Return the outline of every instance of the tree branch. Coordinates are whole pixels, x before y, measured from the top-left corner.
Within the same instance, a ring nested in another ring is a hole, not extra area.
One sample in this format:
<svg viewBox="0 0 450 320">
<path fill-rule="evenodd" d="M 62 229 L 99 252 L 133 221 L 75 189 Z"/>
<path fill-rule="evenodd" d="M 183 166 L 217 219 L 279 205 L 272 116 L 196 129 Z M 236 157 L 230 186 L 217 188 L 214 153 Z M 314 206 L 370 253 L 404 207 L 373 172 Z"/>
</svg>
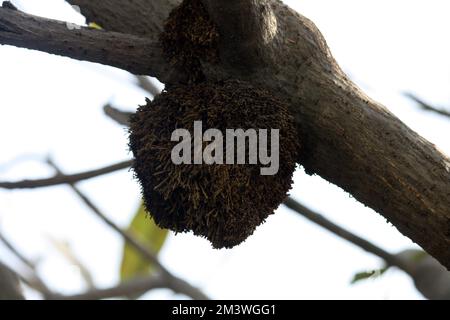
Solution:
<svg viewBox="0 0 450 320">
<path fill-rule="evenodd" d="M 76 174 L 68 175 L 56 175 L 53 177 L 45 179 L 31 180 L 26 180 L 15 182 L 0 182 L 0 188 L 9 189 L 27 189 L 45 187 L 55 186 L 57 185 L 74 183 L 108 174 L 116 171 L 128 168 L 132 165 L 132 160 L 128 160 L 122 162 L 105 167 L 97 169 Z"/>
<path fill-rule="evenodd" d="M 206 300 L 209 298 L 199 290 L 180 278 L 176 277 L 170 273 L 170 271 L 161 264 L 158 259 L 157 256 L 131 234 L 121 228 L 112 221 L 96 207 L 94 203 L 83 193 L 77 188 L 73 182 L 68 184 L 77 195 L 91 210 L 99 218 L 107 225 L 115 231 L 139 253 L 161 271 L 162 276 L 166 283 L 165 287 L 175 290 L 177 292 L 181 292 L 187 295 L 193 299 L 202 300 Z M 58 175 L 63 175 L 60 169 L 50 160 L 46 162 L 54 168 Z"/>
<path fill-rule="evenodd" d="M 220 34 L 220 50 L 222 61 L 233 68 L 237 68 L 247 72 L 252 71 L 259 66 L 263 64 L 268 54 L 267 49 L 267 43 L 272 41 L 277 31 L 276 20 L 272 10 L 269 9 L 270 0 L 203 0 L 211 17 L 218 27 Z"/>
<path fill-rule="evenodd" d="M 152 95 L 153 98 L 159 94 L 160 94 L 161 90 L 158 89 L 151 81 L 148 77 L 144 76 L 138 76 L 136 77 L 139 87 L 147 92 Z"/>
<path fill-rule="evenodd" d="M 110 288 L 100 289 L 94 289 L 75 295 L 68 296 L 62 295 L 56 295 L 52 297 L 52 299 L 59 300 L 96 300 L 120 297 L 133 295 L 137 293 L 147 292 L 151 290 L 168 288 L 172 290 L 173 292 L 185 295 L 191 297 L 195 296 L 195 295 L 190 288 L 180 284 L 180 283 L 168 281 L 167 279 L 160 276 L 154 276 L 146 278 L 137 278 L 119 284 Z"/>
<path fill-rule="evenodd" d="M 165 63 L 158 41 L 127 34 L 74 26 L 69 27 L 66 23 L 34 16 L 10 9 L 0 8 L 0 44 L 4 44 L 38 50 L 54 54 L 70 57 L 74 59 L 100 63 L 120 68 L 136 74 L 144 74 L 158 77 L 162 79 L 168 79 L 171 75 Z"/>
<path fill-rule="evenodd" d="M 132 235 L 126 231 L 121 229 L 120 227 L 113 222 L 97 208 L 91 200 L 74 185 L 74 183 L 68 183 L 71 188 L 74 192 L 92 211 L 98 217 L 106 224 L 114 230 L 148 260 L 150 261 L 164 273 L 167 274 L 168 272 L 159 262 L 156 256 L 152 253 Z M 50 161 L 48 163 L 56 170 L 58 174 L 62 174 L 60 170 Z"/>
<path fill-rule="evenodd" d="M 261 25 L 276 25 L 276 34 L 272 40 L 265 43 L 266 55 L 261 65 L 250 73 L 235 66 L 209 67 L 203 70 L 208 79 L 221 78 L 224 73 L 271 89 L 282 98 L 287 99 L 299 125 L 299 139 L 302 143 L 301 162 L 308 174 L 317 174 L 347 191 L 358 200 L 381 214 L 403 233 L 421 246 L 450 269 L 450 163 L 450 159 L 429 142 L 410 129 L 383 106 L 370 99 L 344 74 L 332 56 L 324 38 L 313 23 L 278 1 L 270 1 L 270 5 L 263 9 L 273 12 L 260 15 L 255 11 L 244 19 L 256 21 L 258 17 L 266 19 L 276 18 L 276 22 L 260 21 Z M 229 3 L 248 2 L 235 0 Z"/>
<path fill-rule="evenodd" d="M 12 253 L 24 264 L 31 270 L 35 271 L 35 266 L 33 262 L 32 262 L 23 255 L 9 240 L 4 237 L 3 233 L 0 232 L 0 242 L 2 242 L 8 250 Z"/>
<path fill-rule="evenodd" d="M 263 33 L 253 35 L 251 39 L 264 39 L 255 43 L 243 37 L 243 48 L 237 48 L 237 53 L 262 52 L 258 47 L 263 46 L 263 55 L 254 65 L 250 59 L 243 60 L 250 68 L 241 68 L 238 62 L 227 55 L 226 48 L 236 46 L 236 42 L 221 32 L 221 56 L 228 58 L 216 65 L 202 64 L 202 72 L 208 80 L 235 78 L 250 81 L 255 85 L 268 88 L 288 101 L 299 125 L 299 138 L 302 142 L 302 164 L 308 173 L 317 174 L 347 191 L 358 200 L 382 214 L 404 234 L 416 242 L 448 268 L 450 267 L 450 159 L 400 121 L 383 106 L 370 99 L 348 79 L 334 60 L 321 34 L 312 22 L 276 0 L 259 1 L 253 0 L 230 0 L 229 5 L 242 4 L 243 8 L 250 3 L 264 12 L 248 9 L 248 16 L 238 15 L 239 19 L 235 19 L 232 10 L 223 11 L 224 17 L 219 21 L 214 9 L 208 8 L 222 31 L 232 27 L 220 22 L 229 19 L 235 24 L 251 26 L 250 30 Z M 141 74 L 155 75 L 163 82 L 167 81 L 168 68 L 155 41 L 136 37 L 127 37 L 128 41 L 121 34 L 84 29 L 67 33 L 63 24 L 24 15 L 11 10 L 0 9 L 0 42 L 63 54 L 75 58 L 110 64 Z M 80 38 L 89 38 L 92 48 L 82 41 L 81 48 L 86 49 L 88 54 L 79 51 Z M 62 41 L 66 36 L 72 50 Z M 175 81 L 183 75 L 177 75 L 170 78 Z M 103 50 L 109 50 L 107 55 L 99 55 Z M 223 0 L 216 4 L 225 6 Z"/>
<path fill-rule="evenodd" d="M 106 104 L 103 108 L 104 113 L 113 120 L 119 124 L 125 126 L 129 127 L 129 118 L 134 113 L 130 112 L 122 111 L 116 108 L 110 104 Z M 155 86 L 147 76 L 136 76 L 137 85 L 143 90 L 150 94 L 152 98 L 159 94 L 160 90 Z"/>
<path fill-rule="evenodd" d="M 32 275 L 26 277 L 18 275 L 23 282 L 32 288 L 36 290 L 41 293 L 45 297 L 52 297 L 54 294 L 47 286 L 44 282 L 38 275 L 36 269 L 36 265 L 30 260 L 23 255 L 0 231 L 0 240 L 11 252 L 13 254 L 28 268 Z"/>
<path fill-rule="evenodd" d="M 163 22 L 168 16 L 170 12 L 180 1 L 176 0 L 136 0 L 132 1 L 114 0 L 103 1 L 81 0 L 67 0 L 70 4 L 80 6 L 82 14 L 86 17 L 88 22 L 94 22 L 98 24 L 106 30 L 142 36 L 150 37 L 156 40 L 163 27 Z"/>
<path fill-rule="evenodd" d="M 106 104 L 103 108 L 104 113 L 113 120 L 119 124 L 125 126 L 129 127 L 129 119 L 132 114 L 132 113 L 119 110 L 120 109 L 115 108 L 109 104 Z"/>
<path fill-rule="evenodd" d="M 407 263 L 403 260 L 368 241 L 337 225 L 327 219 L 320 214 L 306 207 L 292 198 L 288 198 L 284 203 L 285 206 L 290 209 L 341 238 L 350 242 L 363 250 L 373 254 L 384 260 L 388 265 L 397 267 L 412 276 L 413 272 Z"/>
<path fill-rule="evenodd" d="M 68 296 L 60 295 L 54 296 L 53 299 L 58 300 L 96 300 L 112 298 L 119 297 L 129 296 L 133 295 L 137 293 L 147 292 L 151 290 L 158 289 L 166 288 L 169 286 L 165 278 L 159 277 L 151 277 L 149 278 L 142 278 L 130 280 L 113 287 L 109 288 L 101 289 L 92 289 L 88 291 L 75 295 Z M 176 292 L 179 293 L 185 294 L 185 292 Z"/>
<path fill-rule="evenodd" d="M 436 113 L 443 116 L 448 117 L 450 118 L 450 111 L 432 106 L 416 96 L 414 94 L 410 93 L 405 93 L 405 96 L 414 101 L 424 110 Z"/>
</svg>

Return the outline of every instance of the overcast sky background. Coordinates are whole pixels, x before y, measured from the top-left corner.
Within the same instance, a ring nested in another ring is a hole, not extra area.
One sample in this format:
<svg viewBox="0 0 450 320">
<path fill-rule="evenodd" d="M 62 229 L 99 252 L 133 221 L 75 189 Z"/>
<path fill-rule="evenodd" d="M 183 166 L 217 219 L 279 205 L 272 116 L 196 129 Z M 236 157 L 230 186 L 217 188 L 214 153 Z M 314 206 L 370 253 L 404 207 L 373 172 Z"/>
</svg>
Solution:
<svg viewBox="0 0 450 320">
<path fill-rule="evenodd" d="M 111 164 L 129 158 L 126 131 L 103 115 L 102 106 L 108 101 L 130 112 L 144 102 L 145 93 L 133 85 L 132 75 L 113 68 L 8 46 L 0 46 L 0 181 L 47 177 L 54 173 L 41 162 L 49 154 L 68 174 Z M 213 250 L 207 241 L 188 234 L 170 236 L 162 251 L 161 260 L 172 272 L 198 286 L 214 299 L 262 299 L 283 298 L 290 299 L 420 299 L 409 278 L 399 271 L 393 270 L 380 279 L 350 286 L 350 281 L 355 273 L 381 267 L 381 261 L 318 227 L 284 208 L 280 209 L 243 244 L 232 250 Z M 450 106 L 450 36 L 449 1 L 389 0 L 293 0 L 286 2 L 316 23 L 323 33 L 336 59 L 349 76 L 371 96 L 384 104 L 402 120 L 446 153 L 450 155 L 450 122 L 442 117 L 421 111 L 401 94 L 409 91 L 438 106 Z M 118 279 L 122 240 L 106 227 L 76 198 L 67 186 L 28 191 L 0 191 L 0 230 L 14 242 L 26 255 L 39 262 L 39 272 L 51 287 L 63 293 L 76 293 L 85 288 L 77 269 L 65 260 L 51 244 L 51 239 L 67 241 L 75 254 L 91 271 L 99 287 L 113 285 Z M 301 168 L 296 171 L 292 196 L 322 213 L 330 219 L 394 253 L 415 246 L 376 213 L 357 202 L 345 192 L 318 177 L 306 176 Z M 139 203 L 139 189 L 130 172 L 123 171 L 85 182 L 79 185 L 107 215 L 123 227 L 128 224 Z M 81 24 L 85 20 L 62 0 L 12 1 L 26 12 Z M 0 245 L 0 259 L 18 269 L 20 264 Z M 162 299 L 174 297 L 169 290 L 160 290 L 145 297 Z"/>
</svg>

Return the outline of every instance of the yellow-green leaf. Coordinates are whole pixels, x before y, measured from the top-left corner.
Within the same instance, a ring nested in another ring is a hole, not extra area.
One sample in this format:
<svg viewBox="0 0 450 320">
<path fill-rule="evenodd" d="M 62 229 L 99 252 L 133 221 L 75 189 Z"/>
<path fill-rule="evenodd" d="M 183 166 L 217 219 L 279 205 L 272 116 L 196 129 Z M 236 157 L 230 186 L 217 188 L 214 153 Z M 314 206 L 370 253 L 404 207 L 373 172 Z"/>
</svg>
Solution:
<svg viewBox="0 0 450 320">
<path fill-rule="evenodd" d="M 351 284 L 353 284 L 369 279 L 375 279 L 381 277 L 388 269 L 388 267 L 384 267 L 384 268 L 377 270 L 368 271 L 360 272 L 354 275 L 353 280 L 352 278 Z"/>
<path fill-rule="evenodd" d="M 90 22 L 88 25 L 89 28 L 95 29 L 102 30 L 102 27 L 96 23 L 94 22 Z"/>
<path fill-rule="evenodd" d="M 127 230 L 131 233 L 154 253 L 158 253 L 161 249 L 168 235 L 168 230 L 159 228 L 154 222 L 153 220 L 146 212 L 143 204 L 142 203 Z M 148 276 L 154 270 L 152 265 L 138 252 L 132 247 L 129 244 L 125 243 L 124 247 L 120 273 L 121 279 L 124 280 L 130 279 L 139 276 Z"/>
</svg>

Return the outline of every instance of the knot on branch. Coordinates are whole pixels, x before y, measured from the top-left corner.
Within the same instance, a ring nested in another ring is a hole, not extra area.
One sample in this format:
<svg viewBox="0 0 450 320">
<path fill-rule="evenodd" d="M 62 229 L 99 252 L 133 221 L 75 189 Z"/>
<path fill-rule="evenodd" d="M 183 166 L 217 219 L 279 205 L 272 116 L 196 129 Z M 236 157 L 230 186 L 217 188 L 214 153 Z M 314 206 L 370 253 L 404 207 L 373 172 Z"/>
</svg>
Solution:
<svg viewBox="0 0 450 320">
<path fill-rule="evenodd" d="M 200 84 L 174 86 L 140 108 L 130 121 L 130 147 L 135 157 L 133 169 L 141 185 L 146 207 L 158 226 L 178 232 L 190 231 L 209 240 L 215 248 L 230 248 L 241 243 L 284 201 L 290 188 L 298 156 L 299 144 L 295 123 L 286 104 L 270 92 L 241 81 L 228 81 L 217 83 L 204 82 Z"/>
<path fill-rule="evenodd" d="M 201 72 L 201 60 L 211 63 L 216 63 L 218 60 L 218 42 L 219 34 L 215 25 L 209 17 L 208 13 L 200 0 L 184 0 L 181 5 L 174 9 L 169 16 L 164 26 L 164 30 L 161 34 L 160 39 L 166 57 L 171 65 L 187 75 L 189 84 L 205 80 L 205 75 Z"/>
</svg>

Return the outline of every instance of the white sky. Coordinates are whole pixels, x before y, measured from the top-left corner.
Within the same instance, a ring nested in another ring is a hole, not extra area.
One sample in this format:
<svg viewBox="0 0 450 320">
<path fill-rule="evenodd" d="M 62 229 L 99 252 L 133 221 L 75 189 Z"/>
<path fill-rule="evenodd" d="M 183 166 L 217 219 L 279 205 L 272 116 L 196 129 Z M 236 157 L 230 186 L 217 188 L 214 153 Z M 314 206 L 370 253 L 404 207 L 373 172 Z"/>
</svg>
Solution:
<svg viewBox="0 0 450 320">
<path fill-rule="evenodd" d="M 112 68 L 7 46 L 0 47 L 0 180 L 46 177 L 54 173 L 39 162 L 49 153 L 68 172 L 77 172 L 128 159 L 126 131 L 104 116 L 101 107 L 109 101 L 129 111 L 144 102 L 145 93 L 131 85 L 132 77 L 125 72 Z M 380 260 L 337 238 L 284 208 L 280 208 L 247 242 L 232 250 L 214 251 L 207 241 L 188 235 L 171 236 L 163 249 L 161 260 L 170 270 L 198 286 L 213 298 L 358 299 L 421 299 L 408 278 L 399 271 L 390 271 L 382 278 L 352 286 L 348 284 L 356 272 L 378 268 L 381 264 Z M 324 34 L 336 58 L 346 72 L 370 95 L 384 104 L 405 122 L 448 154 L 450 153 L 449 121 L 436 115 L 419 111 L 414 104 L 402 97 L 401 92 L 411 91 L 435 105 L 450 106 L 450 37 L 449 1 L 373 0 L 292 0 L 287 2 L 316 23 Z M 40 262 L 40 272 L 51 287 L 65 293 L 75 293 L 84 288 L 78 272 L 60 256 L 50 243 L 50 237 L 68 241 L 74 252 L 92 272 L 98 286 L 109 286 L 117 282 L 122 241 L 92 215 L 66 186 L 32 191 L 0 191 L 0 229 L 27 255 Z M 412 242 L 401 235 L 380 216 L 357 202 L 338 188 L 317 177 L 306 176 L 300 168 L 296 173 L 293 196 L 338 223 L 392 252 L 413 246 Z M 123 171 L 80 184 L 81 188 L 113 219 L 123 226 L 127 225 L 139 202 L 139 189 L 130 172 Z M 84 20 L 61 0 L 21 0 L 22 8 L 30 13 L 80 23 Z M 16 267 L 17 261 L 0 245 L 0 258 Z M 149 294 L 149 298 L 173 298 L 172 292 L 162 290 Z"/>
</svg>

